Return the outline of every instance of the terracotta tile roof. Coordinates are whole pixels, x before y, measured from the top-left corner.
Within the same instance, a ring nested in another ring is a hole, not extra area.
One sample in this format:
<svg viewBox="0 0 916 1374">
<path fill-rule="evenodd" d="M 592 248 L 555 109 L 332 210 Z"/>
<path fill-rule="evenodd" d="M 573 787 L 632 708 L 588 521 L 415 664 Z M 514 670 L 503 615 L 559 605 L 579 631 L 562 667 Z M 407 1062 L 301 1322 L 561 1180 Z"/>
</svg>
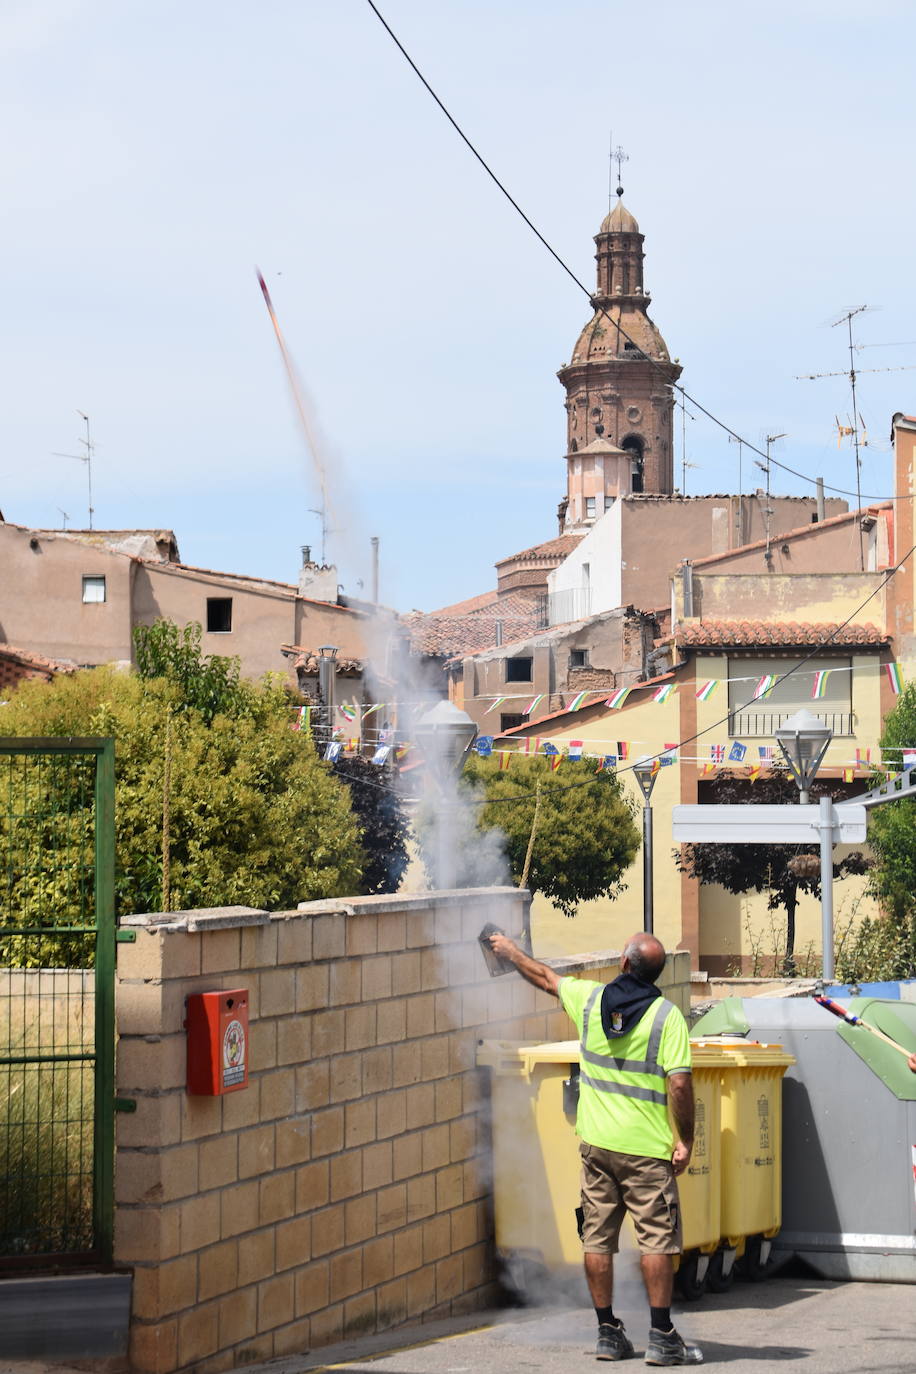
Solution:
<svg viewBox="0 0 916 1374">
<path fill-rule="evenodd" d="M 317 675 L 319 671 L 319 654 L 317 650 L 305 647 L 292 645 L 283 645 L 280 652 L 291 661 L 291 667 L 308 675 Z M 335 676 L 344 674 L 348 675 L 359 674 L 363 672 L 364 664 L 362 660 L 353 658 L 336 658 L 335 663 Z"/>
<path fill-rule="evenodd" d="M 498 637 L 506 645 L 534 634 L 542 627 L 542 615 L 538 608 L 538 599 L 518 592 L 496 599 L 483 601 L 476 609 L 463 614 L 449 614 L 452 608 L 425 614 L 413 612 L 402 618 L 409 636 L 412 652 L 446 658 L 461 657 L 497 647 Z"/>
<path fill-rule="evenodd" d="M 497 569 L 508 563 L 534 557 L 540 557 L 551 558 L 556 557 L 565 558 L 574 550 L 585 536 L 584 532 L 575 534 L 565 534 L 555 538 L 499 560 L 496 564 Z"/>
<path fill-rule="evenodd" d="M 46 673 L 50 676 L 61 673 L 72 673 L 76 671 L 76 665 L 72 662 L 67 662 L 49 658 L 37 652 L 18 648 L 7 643 L 0 642 L 0 657 L 7 660 L 14 661 L 25 667 Z"/>
<path fill-rule="evenodd" d="M 673 642 L 680 646 L 802 646 L 809 647 L 820 644 L 882 646 L 888 642 L 889 636 L 877 626 L 871 623 L 845 625 L 841 630 L 836 623 L 808 623 L 788 621 L 737 621 L 709 620 L 684 622 L 677 626 L 666 642 Z"/>
</svg>

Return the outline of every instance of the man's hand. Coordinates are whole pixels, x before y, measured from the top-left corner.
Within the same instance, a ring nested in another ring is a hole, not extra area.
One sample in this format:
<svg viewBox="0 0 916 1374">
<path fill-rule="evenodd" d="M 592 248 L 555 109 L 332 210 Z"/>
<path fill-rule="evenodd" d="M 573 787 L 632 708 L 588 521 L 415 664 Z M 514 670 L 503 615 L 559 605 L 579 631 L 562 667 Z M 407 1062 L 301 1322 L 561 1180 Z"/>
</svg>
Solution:
<svg viewBox="0 0 916 1374">
<path fill-rule="evenodd" d="M 908 1065 L 911 1072 L 916 1073 L 916 1053 L 914 1053 L 909 1056 L 908 1061 Z"/>
<path fill-rule="evenodd" d="M 492 948 L 498 957 L 514 962 L 514 956 L 520 952 L 517 945 L 502 932 L 487 937 Z"/>
<path fill-rule="evenodd" d="M 672 1155 L 672 1164 L 675 1177 L 683 1174 L 687 1168 L 692 1154 L 692 1145 L 686 1145 L 679 1139 L 674 1148 Z"/>
</svg>

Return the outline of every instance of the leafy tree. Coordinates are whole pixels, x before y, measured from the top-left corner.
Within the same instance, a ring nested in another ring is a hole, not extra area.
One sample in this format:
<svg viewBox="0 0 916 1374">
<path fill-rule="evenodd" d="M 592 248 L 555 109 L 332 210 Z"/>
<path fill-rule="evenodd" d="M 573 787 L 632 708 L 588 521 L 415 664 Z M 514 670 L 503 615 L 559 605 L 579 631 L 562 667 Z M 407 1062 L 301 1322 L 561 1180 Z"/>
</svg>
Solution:
<svg viewBox="0 0 916 1374">
<path fill-rule="evenodd" d="M 863 942 L 872 941 L 871 963 L 882 968 L 884 977 L 911 977 L 916 975 L 916 800 L 902 799 L 871 809 L 869 816 L 869 840 L 875 856 L 871 887 L 884 908 L 885 918 L 873 923 L 863 935 Z M 886 718 L 880 744 L 885 755 L 898 760 L 902 749 L 916 747 L 916 685 L 910 683 L 901 693 L 894 708 Z"/>
<path fill-rule="evenodd" d="M 159 619 L 150 626 L 138 625 L 133 630 L 137 674 L 142 680 L 165 679 L 178 688 L 177 710 L 198 710 L 205 723 L 210 724 L 217 712 L 235 716 L 242 711 L 248 698 L 240 678 L 240 661 L 238 657 L 214 655 L 204 656 L 201 651 L 202 626 L 195 621 L 182 628 L 167 619 Z"/>
<path fill-rule="evenodd" d="M 169 839 L 172 909 L 240 903 L 274 909 L 312 898 L 343 895 L 359 890 L 363 860 L 358 828 L 347 793 L 318 758 L 308 737 L 290 730 L 288 697 L 280 687 L 236 682 L 229 696 L 236 708 L 232 715 L 189 706 L 182 700 L 180 684 L 168 677 L 144 679 L 102 667 L 45 683 L 23 682 L 3 709 L 3 733 L 13 736 L 114 736 L 116 743 L 116 902 L 121 914 L 162 909 L 163 784 L 167 760 L 170 764 Z M 66 911 L 56 910 L 41 923 L 65 923 Z"/>
<path fill-rule="evenodd" d="M 360 891 L 370 894 L 394 893 L 409 862 L 407 844 L 408 826 L 399 795 L 386 783 L 383 771 L 361 756 L 342 756 L 335 766 L 335 772 L 348 787 L 352 809 L 359 825 L 365 858 Z"/>
<path fill-rule="evenodd" d="M 476 806 L 478 832 L 500 832 L 505 838 L 505 855 L 516 883 L 523 873 L 531 835 L 537 788 L 540 783 L 540 802 L 527 885 L 552 900 L 568 918 L 575 915 L 579 902 L 618 894 L 624 887 L 622 877 L 640 849 L 640 834 L 634 822 L 634 809 L 623 793 L 613 772 L 595 773 L 594 762 L 565 760 L 561 769 L 553 773 L 547 758 L 513 757 L 511 769 L 500 772 L 497 759 L 472 756 L 462 776 L 466 788 L 485 796 L 489 804 Z M 521 802 L 508 799 L 526 796 Z"/>
<path fill-rule="evenodd" d="M 807 893 L 820 898 L 820 855 L 811 856 L 811 846 L 802 844 L 723 844 L 704 843 L 685 845 L 682 853 L 674 850 L 677 868 L 703 884 L 718 884 L 735 895 L 768 891 L 768 910 L 784 910 L 786 918 L 786 941 L 783 972 L 790 976 L 794 974 L 795 920 L 799 894 Z M 753 783 L 728 771 L 720 772 L 712 786 L 713 804 L 781 804 L 798 802 L 798 791 L 787 769 L 778 767 Z M 833 865 L 834 878 L 863 873 L 870 867 L 870 860 L 857 851 Z M 814 785 L 811 796 L 832 794 L 830 787 Z"/>
</svg>

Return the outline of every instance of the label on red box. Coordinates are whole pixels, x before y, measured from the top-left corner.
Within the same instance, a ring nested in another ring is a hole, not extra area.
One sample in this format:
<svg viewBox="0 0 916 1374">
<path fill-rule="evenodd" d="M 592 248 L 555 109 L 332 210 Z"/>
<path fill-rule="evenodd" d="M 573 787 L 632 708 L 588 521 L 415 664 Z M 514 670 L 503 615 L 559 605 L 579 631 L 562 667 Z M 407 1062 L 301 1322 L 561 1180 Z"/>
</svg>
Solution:
<svg viewBox="0 0 916 1374">
<path fill-rule="evenodd" d="M 222 1061 L 222 1080 L 224 1089 L 237 1085 L 245 1081 L 247 1069 L 247 1042 L 245 1028 L 240 1020 L 234 1018 L 226 1025 L 223 1038 Z"/>
</svg>

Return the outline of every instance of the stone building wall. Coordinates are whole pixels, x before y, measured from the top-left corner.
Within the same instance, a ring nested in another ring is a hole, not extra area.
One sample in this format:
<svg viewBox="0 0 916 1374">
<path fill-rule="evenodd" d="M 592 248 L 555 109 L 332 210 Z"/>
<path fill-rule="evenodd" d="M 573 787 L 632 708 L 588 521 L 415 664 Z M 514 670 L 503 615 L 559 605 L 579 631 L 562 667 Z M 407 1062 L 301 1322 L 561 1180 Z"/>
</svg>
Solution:
<svg viewBox="0 0 916 1374">
<path fill-rule="evenodd" d="M 489 979 L 476 936 L 488 919 L 510 932 L 520 931 L 529 898 L 514 888 L 309 904 L 299 911 L 274 914 L 239 909 L 128 918 L 137 942 L 118 945 L 118 1094 L 137 1102 L 134 1114 L 118 1113 L 115 1259 L 134 1271 L 130 1365 L 141 1374 L 193 1369 L 203 1374 L 325 1345 L 347 1335 L 473 1310 L 493 1298 L 487 1082 L 475 1065 L 476 1044 L 483 1036 L 534 1041 L 569 1038 L 573 1028 L 555 1002 L 513 976 Z M 218 1098 L 186 1094 L 185 1000 L 190 992 L 247 988 L 250 1008 L 250 1080 L 248 1088 Z M 607 978 L 616 972 L 615 955 L 572 958 L 562 971 Z M 666 972 L 678 985 L 667 994 L 686 1002 L 688 956 L 677 955 Z"/>
</svg>

